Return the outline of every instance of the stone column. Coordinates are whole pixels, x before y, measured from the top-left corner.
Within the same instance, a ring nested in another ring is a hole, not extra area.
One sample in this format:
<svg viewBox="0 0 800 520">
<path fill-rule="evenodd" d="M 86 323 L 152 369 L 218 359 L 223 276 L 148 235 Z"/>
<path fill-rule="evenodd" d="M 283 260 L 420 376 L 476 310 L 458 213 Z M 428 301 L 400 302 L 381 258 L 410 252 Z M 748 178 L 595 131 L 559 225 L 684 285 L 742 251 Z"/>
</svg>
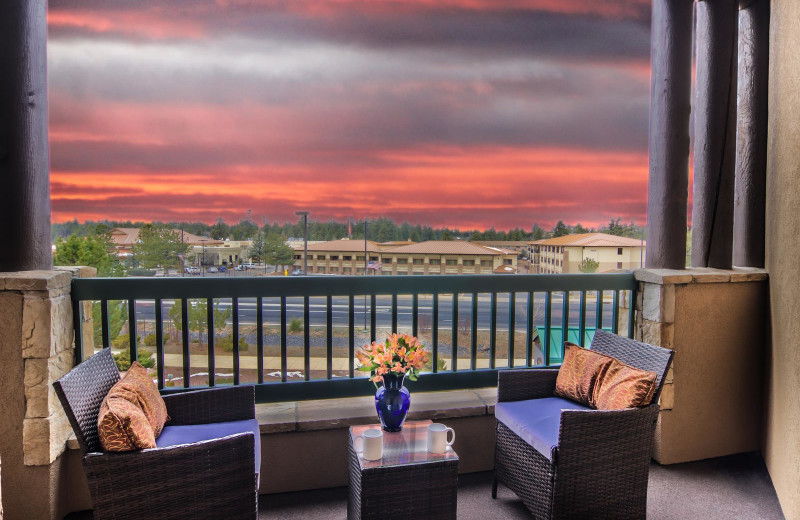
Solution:
<svg viewBox="0 0 800 520">
<path fill-rule="evenodd" d="M 738 90 L 735 181 L 733 265 L 745 267 L 765 267 L 765 213 L 766 187 L 769 51 L 769 0 L 751 0 L 745 6 L 740 3 L 739 20 L 738 61 Z"/>
<path fill-rule="evenodd" d="M 733 240 L 734 173 L 736 149 L 737 55 L 738 13 L 737 0 L 700 0 L 697 5 L 697 45 L 693 199 L 692 220 L 692 246 L 691 263 L 693 267 L 708 267 L 728 269 L 732 266 Z"/>
<path fill-rule="evenodd" d="M 646 267 L 680 269 L 685 267 L 687 218 L 689 141 L 689 129 L 693 0 L 653 0 L 651 43 L 652 52 L 651 67 L 649 150 L 649 176 Z"/>
<path fill-rule="evenodd" d="M 692 269 L 688 270 L 638 270 L 635 275 L 639 283 L 636 311 L 635 339 L 674 350 L 673 364 L 666 377 L 660 401 L 661 409 L 656 432 L 653 458 L 664 465 L 759 450 L 763 386 L 763 360 L 766 355 L 766 344 L 767 272 L 756 269 Z"/>
<path fill-rule="evenodd" d="M 4 181 L 0 192 L 0 220 L 3 224 L 3 245 L 0 249 L 0 271 L 18 271 L 36 269 L 48 269 L 52 266 L 49 184 L 49 165 L 46 50 L 47 26 L 46 22 L 47 0 L 16 0 L 0 2 L 0 102 L 0 178 Z"/>
<path fill-rule="evenodd" d="M 93 268 L 73 268 L 74 272 L 59 270 L 0 273 L 0 360 L 0 396 L 0 456 L 4 466 L 2 486 L 5 518 L 9 520 L 61 518 L 58 508 L 59 495 L 70 483 L 61 478 L 61 457 L 72 430 L 51 384 L 74 366 L 73 326 L 70 284 L 73 275 L 94 276 Z"/>
</svg>

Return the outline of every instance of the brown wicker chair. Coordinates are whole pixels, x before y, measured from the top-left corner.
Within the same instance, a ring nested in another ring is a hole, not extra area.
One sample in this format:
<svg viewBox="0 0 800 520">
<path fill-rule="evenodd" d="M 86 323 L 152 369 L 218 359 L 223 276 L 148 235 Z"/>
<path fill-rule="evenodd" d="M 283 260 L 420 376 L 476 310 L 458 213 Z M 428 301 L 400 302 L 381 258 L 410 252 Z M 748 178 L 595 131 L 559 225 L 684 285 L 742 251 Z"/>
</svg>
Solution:
<svg viewBox="0 0 800 520">
<path fill-rule="evenodd" d="M 638 368 L 656 372 L 658 376 L 658 387 L 651 405 L 641 408 L 607 411 L 593 410 L 565 401 L 555 411 L 553 438 L 549 454 L 538 445 L 538 450 L 515 433 L 499 417 L 497 422 L 494 484 L 491 497 L 496 498 L 498 481 L 516 493 L 537 519 L 599 519 L 603 518 L 624 519 L 645 518 L 649 469 L 654 432 L 659 410 L 658 400 L 666 373 L 672 359 L 673 351 L 635 341 L 600 330 L 594 336 L 591 348 Z M 501 370 L 498 382 L 498 404 L 552 398 L 558 369 L 528 370 Z M 527 406 L 521 403 L 506 406 Z"/>
<path fill-rule="evenodd" d="M 201 441 L 123 453 L 102 453 L 97 431 L 97 420 L 101 402 L 110 389 L 120 378 L 110 350 L 104 349 L 76 367 L 53 385 L 65 409 L 83 453 L 83 463 L 94 507 L 94 520 L 155 518 L 177 520 L 256 519 L 258 506 L 256 457 L 259 440 L 252 431 L 205 439 Z M 187 428 L 189 424 L 201 428 L 225 428 L 227 424 L 255 420 L 255 396 L 253 386 L 239 386 L 172 394 L 164 397 L 170 419 L 167 427 Z"/>
</svg>

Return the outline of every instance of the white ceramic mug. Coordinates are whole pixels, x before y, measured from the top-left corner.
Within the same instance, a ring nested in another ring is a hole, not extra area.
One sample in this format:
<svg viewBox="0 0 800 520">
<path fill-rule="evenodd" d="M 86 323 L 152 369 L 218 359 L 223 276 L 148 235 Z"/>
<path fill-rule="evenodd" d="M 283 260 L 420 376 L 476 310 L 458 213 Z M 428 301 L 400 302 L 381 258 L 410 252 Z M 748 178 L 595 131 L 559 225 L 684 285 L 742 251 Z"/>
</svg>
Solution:
<svg viewBox="0 0 800 520">
<path fill-rule="evenodd" d="M 368 429 L 361 435 L 357 436 L 354 440 L 354 446 L 357 453 L 361 453 L 364 459 L 372 461 L 381 459 L 383 450 L 383 432 L 378 429 Z M 361 442 L 361 446 L 359 446 L 359 439 Z"/>
<path fill-rule="evenodd" d="M 455 440 L 455 433 L 453 429 L 439 423 L 433 423 L 428 426 L 428 452 L 440 454 L 445 452 L 450 445 L 451 447 Z M 448 432 L 452 432 L 452 439 L 448 441 Z"/>
</svg>

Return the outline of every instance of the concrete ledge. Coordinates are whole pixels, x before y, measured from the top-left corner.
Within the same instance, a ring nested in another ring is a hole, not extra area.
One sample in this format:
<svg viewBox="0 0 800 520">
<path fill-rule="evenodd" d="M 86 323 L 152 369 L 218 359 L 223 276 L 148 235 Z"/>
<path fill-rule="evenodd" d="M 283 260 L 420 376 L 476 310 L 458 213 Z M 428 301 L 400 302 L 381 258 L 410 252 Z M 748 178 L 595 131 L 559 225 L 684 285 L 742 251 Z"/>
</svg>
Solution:
<svg viewBox="0 0 800 520">
<path fill-rule="evenodd" d="M 639 282 L 662 285 L 676 285 L 694 283 L 729 283 L 763 281 L 768 279 L 768 272 L 764 269 L 735 267 L 729 270 L 724 270 L 708 268 L 692 268 L 684 270 L 652 269 L 641 269 L 634 272 L 635 279 Z"/>
<path fill-rule="evenodd" d="M 264 404 L 256 405 L 256 412 L 262 434 L 302 431 L 313 431 L 346 428 L 355 425 L 376 423 L 378 421 L 373 398 L 369 396 L 362 397 Z M 411 409 L 407 420 L 437 420 L 488 415 L 493 415 L 496 401 L 496 387 L 482 389 L 432 392 L 411 393 Z"/>
<path fill-rule="evenodd" d="M 256 414 L 262 435 L 278 433 L 301 432 L 349 428 L 350 426 L 377 423 L 378 420 L 372 396 L 351 398 L 258 404 L 256 404 Z M 441 420 L 466 417 L 493 416 L 498 390 L 494 387 L 480 388 L 482 389 L 411 393 L 412 406 L 407 420 Z M 73 432 L 67 441 L 67 449 L 74 450 L 81 449 Z"/>
</svg>

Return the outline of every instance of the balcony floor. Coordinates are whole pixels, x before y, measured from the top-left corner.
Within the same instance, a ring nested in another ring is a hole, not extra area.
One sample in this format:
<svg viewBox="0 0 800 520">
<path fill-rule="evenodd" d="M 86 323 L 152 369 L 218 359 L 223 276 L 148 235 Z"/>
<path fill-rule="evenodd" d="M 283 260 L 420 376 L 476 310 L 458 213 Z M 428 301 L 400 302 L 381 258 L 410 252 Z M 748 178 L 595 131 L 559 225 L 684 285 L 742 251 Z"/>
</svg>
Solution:
<svg viewBox="0 0 800 520">
<path fill-rule="evenodd" d="M 669 466 L 653 464 L 651 468 L 648 501 L 648 519 L 705 519 L 739 519 L 780 520 L 784 518 L 773 487 L 760 454 L 753 453 Z M 289 520 L 342 519 L 346 517 L 347 488 L 321 490 L 260 496 L 260 520 L 276 519 Z M 489 518 L 526 519 L 531 517 L 527 510 L 512 492 L 500 485 L 497 500 L 491 500 L 492 472 L 483 472 L 459 476 L 459 519 L 482 520 Z M 68 516 L 66 520 L 91 520 L 91 514 L 77 513 Z"/>
<path fill-rule="evenodd" d="M 651 469 L 648 501 L 648 519 L 743 519 L 778 520 L 784 518 L 770 479 L 760 455 L 754 453 L 670 466 L 652 465 Z M 484 472 L 459 476 L 459 519 L 485 520 L 489 518 L 524 519 L 532 518 L 528 511 L 512 492 L 500 485 L 497 500 L 491 500 L 492 473 Z M 346 517 L 346 487 L 320 491 L 281 494 L 261 497 L 261 519 L 308 520 Z"/>
</svg>

